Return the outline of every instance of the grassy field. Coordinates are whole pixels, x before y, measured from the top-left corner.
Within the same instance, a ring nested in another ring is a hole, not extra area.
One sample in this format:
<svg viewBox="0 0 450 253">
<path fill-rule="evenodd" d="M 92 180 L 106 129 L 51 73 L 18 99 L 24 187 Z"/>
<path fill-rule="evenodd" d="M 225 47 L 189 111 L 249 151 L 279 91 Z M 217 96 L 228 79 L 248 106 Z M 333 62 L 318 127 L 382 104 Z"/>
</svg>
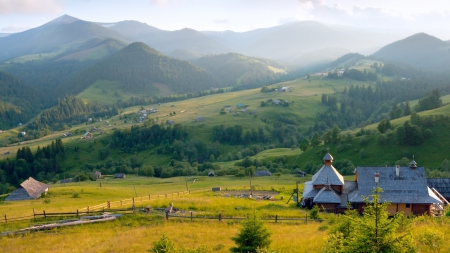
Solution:
<svg viewBox="0 0 450 253">
<path fill-rule="evenodd" d="M 130 214 L 110 222 L 61 228 L 47 231 L 0 237 L 0 252 L 144 252 L 151 248 L 153 242 L 158 240 L 164 234 L 174 242 L 177 248 L 193 249 L 202 247 L 207 252 L 228 252 L 235 243 L 230 239 L 237 234 L 241 227 L 240 222 L 235 220 L 195 220 L 171 218 L 166 222 L 162 213 L 154 210 L 148 215 L 138 213 L 134 215 Z M 206 189 L 205 191 L 179 197 L 158 199 L 137 203 L 138 208 L 149 205 L 153 208 L 166 207 L 171 203 L 176 207 L 198 216 L 217 216 L 221 214 L 225 217 L 244 217 L 255 214 L 261 217 L 305 217 L 308 211 L 297 208 L 293 201 L 286 205 L 286 200 L 292 191 L 297 180 L 303 182 L 311 178 L 300 178 L 282 175 L 281 177 L 270 177 L 252 178 L 256 190 L 269 190 L 273 188 L 279 192 L 274 201 L 259 201 L 254 198 L 229 197 L 220 193 L 210 191 L 211 187 L 221 186 L 223 190 L 234 188 L 242 189 L 248 185 L 248 180 L 234 177 L 196 177 L 195 184 L 192 178 L 188 178 L 188 186 L 192 191 Z M 138 195 L 147 194 L 161 194 L 186 190 L 184 178 L 161 179 L 136 177 L 130 176 L 123 180 L 102 180 L 102 188 L 98 187 L 99 182 L 85 182 L 62 185 L 51 185 L 48 196 L 35 201 L 0 202 L 0 214 L 11 217 L 21 215 L 32 215 L 33 207 L 38 214 L 44 210 L 47 212 L 69 211 L 108 200 L 112 201 L 135 196 L 134 186 Z M 295 253 L 300 252 L 323 252 L 329 229 L 339 217 L 332 214 L 321 213 L 324 222 L 304 221 L 265 221 L 266 226 L 271 233 L 271 252 Z M 431 232 L 446 234 L 450 233 L 449 219 L 444 217 L 440 219 L 424 217 L 414 218 L 411 234 L 415 240 L 418 252 L 448 252 L 450 246 L 441 242 L 434 247 L 429 245 L 422 238 Z M 31 225 L 49 223 L 44 218 L 36 221 L 0 223 L 0 232 L 11 231 Z"/>
</svg>

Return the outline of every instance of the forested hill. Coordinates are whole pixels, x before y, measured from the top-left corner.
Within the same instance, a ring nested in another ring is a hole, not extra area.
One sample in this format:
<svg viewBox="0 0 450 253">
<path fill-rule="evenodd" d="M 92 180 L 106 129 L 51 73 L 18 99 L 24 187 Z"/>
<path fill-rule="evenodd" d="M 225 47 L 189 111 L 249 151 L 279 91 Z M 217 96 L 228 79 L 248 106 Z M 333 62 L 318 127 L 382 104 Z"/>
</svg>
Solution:
<svg viewBox="0 0 450 253">
<path fill-rule="evenodd" d="M 34 116 L 38 114 L 43 108 L 42 94 L 37 90 L 25 84 L 18 79 L 6 73 L 0 71 L 0 130 L 16 126 L 20 123 L 24 123 Z"/>
<path fill-rule="evenodd" d="M 235 53 L 227 53 L 229 54 L 211 55 L 205 56 L 191 62 L 207 70 L 219 79 L 221 86 L 233 86 L 237 85 L 261 87 L 264 84 L 272 83 L 280 74 L 284 74 L 286 67 L 276 62 L 276 61 L 250 57 Z"/>
<path fill-rule="evenodd" d="M 102 80 L 117 81 L 121 83 L 121 89 L 139 94 L 144 90 L 150 89 L 154 91 L 154 95 L 159 95 L 159 91 L 154 84 L 165 85 L 171 90 L 177 93 L 183 93 L 203 90 L 218 86 L 218 82 L 216 78 L 205 70 L 186 61 L 177 60 L 163 55 L 157 51 L 143 43 L 133 43 L 116 53 L 102 60 L 96 64 L 74 75 L 66 82 L 58 88 L 57 93 L 60 96 L 67 94 L 78 94 L 98 80 Z"/>
<path fill-rule="evenodd" d="M 450 70 L 450 43 L 424 33 L 420 33 L 390 44 L 382 48 L 371 56 L 373 57 L 392 61 L 406 63 L 412 66 L 433 70 Z"/>
</svg>

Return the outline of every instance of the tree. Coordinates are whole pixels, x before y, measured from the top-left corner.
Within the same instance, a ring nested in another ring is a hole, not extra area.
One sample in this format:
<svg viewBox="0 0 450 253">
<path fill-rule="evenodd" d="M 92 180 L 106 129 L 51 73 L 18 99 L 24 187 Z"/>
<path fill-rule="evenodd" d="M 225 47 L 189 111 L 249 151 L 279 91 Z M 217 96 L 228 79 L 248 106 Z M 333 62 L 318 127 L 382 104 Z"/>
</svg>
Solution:
<svg viewBox="0 0 450 253">
<path fill-rule="evenodd" d="M 404 219 L 403 213 L 398 213 L 390 220 L 386 209 L 390 202 L 381 202 L 380 196 L 382 189 L 376 186 L 369 198 L 365 198 L 366 205 L 362 217 L 356 216 L 355 212 L 351 212 L 347 211 L 335 228 L 330 231 L 330 235 L 327 239 L 327 252 L 361 252 L 365 253 L 388 252 L 396 253 L 409 252 L 414 252 L 414 245 L 411 237 L 407 230 L 397 231 Z"/>
<path fill-rule="evenodd" d="M 299 146 L 302 151 L 306 151 L 309 148 L 310 144 L 309 140 L 307 138 L 303 138 L 303 140 L 301 141 Z"/>
<path fill-rule="evenodd" d="M 319 146 L 321 144 L 322 140 L 321 136 L 316 132 L 315 132 L 311 140 L 311 145 L 313 148 Z"/>
<path fill-rule="evenodd" d="M 240 233 L 235 237 L 230 238 L 238 245 L 230 249 L 231 252 L 240 253 L 255 253 L 262 249 L 267 249 L 271 243 L 270 238 L 271 233 L 264 227 L 264 223 L 260 220 L 254 215 L 253 217 L 243 223 Z"/>
<path fill-rule="evenodd" d="M 377 128 L 381 133 L 385 133 L 388 129 L 392 129 L 392 126 L 389 120 L 388 119 L 384 119 L 380 121 L 377 127 Z"/>
<path fill-rule="evenodd" d="M 411 111 L 412 113 L 411 108 L 409 102 L 410 101 L 407 101 L 403 112 L 403 116 L 407 116 L 411 115 Z"/>
<path fill-rule="evenodd" d="M 334 125 L 331 131 L 331 141 L 336 144 L 337 143 L 339 142 L 340 138 L 341 129 L 336 125 Z"/>
</svg>

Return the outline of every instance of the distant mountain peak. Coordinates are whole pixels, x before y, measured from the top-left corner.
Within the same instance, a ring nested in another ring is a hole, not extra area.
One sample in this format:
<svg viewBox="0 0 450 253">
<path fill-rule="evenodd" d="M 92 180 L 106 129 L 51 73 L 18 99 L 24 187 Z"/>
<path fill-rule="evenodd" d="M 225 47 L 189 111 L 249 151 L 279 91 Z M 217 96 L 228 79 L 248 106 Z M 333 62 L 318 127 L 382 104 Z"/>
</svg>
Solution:
<svg viewBox="0 0 450 253">
<path fill-rule="evenodd" d="M 81 20 L 66 14 L 63 15 L 47 23 L 48 24 L 69 24 L 79 20 Z"/>
</svg>

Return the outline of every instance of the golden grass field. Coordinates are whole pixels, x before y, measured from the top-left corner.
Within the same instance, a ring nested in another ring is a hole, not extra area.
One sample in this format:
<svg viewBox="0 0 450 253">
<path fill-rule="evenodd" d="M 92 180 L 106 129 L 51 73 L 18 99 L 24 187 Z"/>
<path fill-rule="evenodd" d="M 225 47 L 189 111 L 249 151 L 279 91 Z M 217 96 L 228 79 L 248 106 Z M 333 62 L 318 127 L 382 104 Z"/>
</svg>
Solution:
<svg viewBox="0 0 450 253">
<path fill-rule="evenodd" d="M 295 202 L 286 203 L 298 179 L 301 183 L 309 179 L 285 175 L 278 177 L 253 178 L 252 183 L 256 189 L 269 191 L 273 188 L 279 192 L 274 201 L 257 200 L 253 198 L 228 197 L 222 193 L 210 192 L 211 187 L 220 186 L 222 190 L 239 189 L 248 189 L 248 178 L 224 177 L 196 177 L 195 184 L 192 177 L 187 179 L 191 194 L 171 197 L 170 193 L 187 190 L 184 177 L 164 179 L 130 176 L 123 180 L 102 180 L 102 188 L 98 187 L 99 181 L 91 182 L 72 183 L 64 185 L 51 185 L 48 196 L 34 201 L 0 202 L 0 215 L 12 217 L 31 215 L 34 207 L 37 213 L 44 211 L 49 212 L 74 211 L 88 205 L 100 204 L 107 200 L 116 201 L 122 199 L 128 199 L 135 195 L 133 184 L 136 188 L 137 195 L 160 194 L 160 198 L 136 203 L 137 209 L 148 205 L 153 208 L 166 207 L 172 202 L 176 208 L 188 211 L 185 216 L 192 212 L 194 216 L 216 217 L 220 214 L 224 217 L 244 217 L 255 214 L 261 218 L 272 218 L 264 222 L 272 234 L 271 252 L 287 253 L 304 252 L 324 252 L 328 230 L 339 216 L 321 213 L 322 222 L 300 220 L 275 222 L 273 216 L 305 218 L 309 211 L 295 207 Z M 166 221 L 163 214 L 155 209 L 148 215 L 142 213 L 128 214 L 114 221 L 54 229 L 48 231 L 34 232 L 18 235 L 0 237 L 0 252 L 145 252 L 152 247 L 152 243 L 160 239 L 163 234 L 170 238 L 178 248 L 192 249 L 202 247 L 208 252 L 228 252 L 235 243 L 230 239 L 237 234 L 241 227 L 239 220 L 195 219 L 192 223 L 189 218 L 183 219 L 173 217 Z M 415 217 L 410 232 L 416 242 L 417 252 L 450 252 L 450 246 L 444 243 L 450 233 L 450 218 Z M 35 224 L 42 224 L 51 222 L 42 218 L 35 222 L 31 220 L 20 222 L 0 223 L 0 232 L 12 231 Z M 431 231 L 442 235 L 444 241 L 438 241 L 435 248 L 424 240 Z M 300 193 L 303 188 L 300 183 Z M 166 199 L 164 193 L 169 193 Z M 45 200 L 51 200 L 46 205 Z M 78 192 L 78 197 L 73 196 Z M 128 203 L 125 207 L 131 207 Z"/>
</svg>

